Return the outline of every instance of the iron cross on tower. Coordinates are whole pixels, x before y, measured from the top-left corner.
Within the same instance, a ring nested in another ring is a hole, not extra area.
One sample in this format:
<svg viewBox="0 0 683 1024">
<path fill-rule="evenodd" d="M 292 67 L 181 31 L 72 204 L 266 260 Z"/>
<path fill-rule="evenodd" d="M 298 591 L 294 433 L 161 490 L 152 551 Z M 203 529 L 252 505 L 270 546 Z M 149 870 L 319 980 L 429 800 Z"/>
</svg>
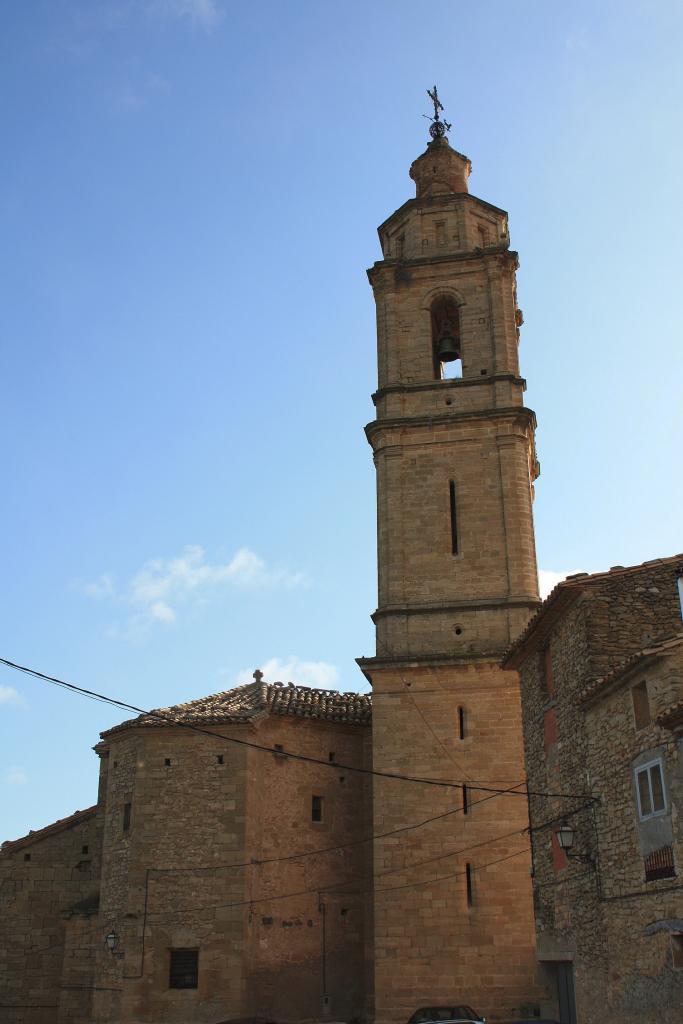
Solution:
<svg viewBox="0 0 683 1024">
<path fill-rule="evenodd" d="M 439 99 L 436 84 L 432 90 L 426 90 L 433 104 L 434 108 L 434 116 L 430 118 L 428 115 L 424 115 L 432 122 L 429 131 L 433 139 L 443 138 L 453 125 L 439 118 L 439 112 L 445 108 Z"/>
</svg>

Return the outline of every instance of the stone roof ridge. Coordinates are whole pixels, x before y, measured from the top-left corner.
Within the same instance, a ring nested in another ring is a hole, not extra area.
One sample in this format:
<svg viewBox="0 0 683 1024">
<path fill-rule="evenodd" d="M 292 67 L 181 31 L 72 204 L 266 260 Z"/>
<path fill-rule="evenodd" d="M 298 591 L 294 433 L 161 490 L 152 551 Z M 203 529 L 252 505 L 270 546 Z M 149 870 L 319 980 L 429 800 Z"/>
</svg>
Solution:
<svg viewBox="0 0 683 1024">
<path fill-rule="evenodd" d="M 0 853 L 9 853 L 41 840 L 52 834 L 65 830 L 94 815 L 97 811 L 98 805 L 96 804 L 82 810 L 77 810 L 67 817 L 60 819 L 38 830 L 30 830 L 28 834 L 15 840 L 9 840 L 2 843 L 0 847 Z"/>
<path fill-rule="evenodd" d="M 638 664 L 650 658 L 665 655 L 671 651 L 683 645 L 683 630 L 664 640 L 647 646 L 631 655 L 623 662 L 605 675 L 595 679 L 584 688 L 579 697 L 579 703 L 589 702 L 596 694 L 610 687 L 623 676 L 628 674 L 636 668 Z"/>
<path fill-rule="evenodd" d="M 656 565 L 677 565 L 677 575 L 683 575 L 683 552 L 676 555 L 648 560 L 632 566 L 616 565 L 607 570 L 594 573 L 578 572 L 568 576 L 553 588 L 532 617 L 523 631 L 506 651 L 502 659 L 502 664 L 506 665 L 523 646 L 535 631 L 540 621 L 557 605 L 562 605 L 577 596 L 582 590 L 610 579 L 633 574 Z"/>
</svg>

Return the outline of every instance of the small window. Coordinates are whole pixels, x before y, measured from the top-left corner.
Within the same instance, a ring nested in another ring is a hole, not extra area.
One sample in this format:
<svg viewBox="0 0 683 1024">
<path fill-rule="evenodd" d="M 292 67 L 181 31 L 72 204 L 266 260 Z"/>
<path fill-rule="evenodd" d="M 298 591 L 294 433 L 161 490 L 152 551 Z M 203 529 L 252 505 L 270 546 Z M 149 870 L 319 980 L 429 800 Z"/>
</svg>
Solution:
<svg viewBox="0 0 683 1024">
<path fill-rule="evenodd" d="M 126 832 L 130 830 L 131 822 L 131 812 L 132 806 L 130 802 L 124 804 L 123 809 L 122 830 Z"/>
<path fill-rule="evenodd" d="M 458 709 L 458 731 L 459 739 L 462 740 L 465 738 L 466 733 L 465 714 L 465 709 L 461 705 Z"/>
<path fill-rule="evenodd" d="M 631 693 L 634 715 L 635 729 L 639 730 L 650 724 L 651 718 L 647 686 L 647 682 L 643 680 L 631 689 Z"/>
<path fill-rule="evenodd" d="M 216 755 L 216 760 L 219 765 L 223 765 L 224 763 L 224 756 L 223 754 L 220 754 Z"/>
<path fill-rule="evenodd" d="M 172 763 L 171 758 L 165 758 L 164 761 L 165 766 L 171 766 Z"/>
<path fill-rule="evenodd" d="M 675 970 L 683 970 L 683 933 L 671 933 L 672 965 Z"/>
<path fill-rule="evenodd" d="M 661 761 L 657 760 L 636 770 L 636 778 L 638 798 L 638 807 L 641 821 L 665 813 L 666 805 Z"/>
<path fill-rule="evenodd" d="M 335 756 L 335 751 L 329 751 L 328 754 L 328 762 L 333 763 L 335 762 L 336 754 Z"/>
<path fill-rule="evenodd" d="M 89 853 L 89 846 L 86 844 L 82 846 L 82 854 L 85 855 Z"/>
<path fill-rule="evenodd" d="M 313 795 L 311 805 L 311 820 L 315 823 L 321 823 L 323 820 L 323 797 L 318 795 Z"/>
<path fill-rule="evenodd" d="M 199 951 L 195 949 L 171 949 L 170 957 L 169 987 L 177 989 L 196 989 L 198 985 L 198 957 Z"/>
<path fill-rule="evenodd" d="M 31 858 L 31 854 L 29 853 L 25 853 L 23 857 L 24 862 L 30 862 Z"/>
<path fill-rule="evenodd" d="M 468 861 L 465 870 L 466 892 L 467 906 L 470 907 L 473 905 L 473 874 L 471 865 Z"/>
<path fill-rule="evenodd" d="M 462 801 L 463 814 L 465 815 L 469 814 L 470 806 L 469 790 L 466 784 L 463 784 L 462 789 Z"/>
<path fill-rule="evenodd" d="M 275 757 L 286 761 L 286 755 L 284 751 L 284 748 L 282 744 L 274 744 Z"/>
</svg>

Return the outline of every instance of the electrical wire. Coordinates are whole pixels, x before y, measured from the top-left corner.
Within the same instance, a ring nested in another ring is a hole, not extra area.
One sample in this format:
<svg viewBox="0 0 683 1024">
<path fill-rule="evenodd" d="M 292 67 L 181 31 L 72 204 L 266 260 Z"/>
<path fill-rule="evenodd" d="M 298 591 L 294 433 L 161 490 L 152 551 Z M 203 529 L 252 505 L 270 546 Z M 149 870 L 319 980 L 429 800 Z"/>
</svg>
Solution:
<svg viewBox="0 0 683 1024">
<path fill-rule="evenodd" d="M 321 765 L 334 770 L 343 770 L 376 777 L 452 789 L 462 789 L 462 782 L 455 783 L 442 780 L 414 776 L 328 761 L 308 755 L 282 750 L 235 737 L 224 735 L 189 722 L 180 721 L 157 710 L 146 710 L 130 703 L 76 685 L 0 657 L 0 663 L 12 669 L 86 697 L 95 700 L 163 722 L 169 725 L 186 729 L 243 747 L 307 763 Z M 522 796 L 541 796 L 568 799 L 582 798 L 585 794 L 542 792 L 534 793 L 527 791 L 523 793 L 516 792 L 516 788 L 509 790 L 479 785 L 470 780 L 468 787 L 477 791 Z"/>
</svg>

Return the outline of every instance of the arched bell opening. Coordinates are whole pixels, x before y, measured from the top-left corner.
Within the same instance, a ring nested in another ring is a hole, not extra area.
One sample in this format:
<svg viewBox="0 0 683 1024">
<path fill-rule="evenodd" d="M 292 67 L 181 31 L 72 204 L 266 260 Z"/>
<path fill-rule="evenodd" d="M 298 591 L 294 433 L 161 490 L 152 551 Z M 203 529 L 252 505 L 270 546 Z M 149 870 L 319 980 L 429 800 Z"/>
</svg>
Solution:
<svg viewBox="0 0 683 1024">
<path fill-rule="evenodd" d="M 462 377 L 462 357 L 460 335 L 460 319 L 458 305 L 452 297 L 444 295 L 436 298 L 431 307 L 432 345 L 434 375 L 435 379 L 453 379 Z"/>
</svg>

